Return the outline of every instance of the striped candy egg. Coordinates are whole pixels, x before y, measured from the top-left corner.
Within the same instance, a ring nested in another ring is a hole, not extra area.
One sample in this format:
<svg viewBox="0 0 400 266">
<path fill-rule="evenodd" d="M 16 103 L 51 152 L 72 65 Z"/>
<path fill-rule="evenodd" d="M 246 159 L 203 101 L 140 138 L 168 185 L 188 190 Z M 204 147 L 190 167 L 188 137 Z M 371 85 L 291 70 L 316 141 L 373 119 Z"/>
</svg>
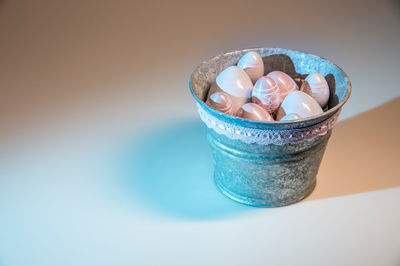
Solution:
<svg viewBox="0 0 400 266">
<path fill-rule="evenodd" d="M 296 83 L 290 76 L 283 72 L 279 71 L 271 71 L 267 76 L 271 78 L 275 81 L 278 86 L 280 94 L 281 99 L 281 103 L 284 100 L 287 95 L 291 92 L 299 89 Z"/>
<path fill-rule="evenodd" d="M 229 95 L 223 92 L 216 92 L 212 94 L 211 94 L 209 98 L 207 99 L 206 104 L 212 108 L 223 113 L 225 113 L 231 115 L 233 114 L 232 107 L 232 101 Z"/>
<path fill-rule="evenodd" d="M 260 77 L 264 75 L 264 65 L 261 56 L 257 52 L 251 51 L 242 56 L 239 61 L 237 65 L 239 67 L 245 71 L 248 75 L 253 83 L 255 83 Z"/>
<path fill-rule="evenodd" d="M 242 106 L 238 111 L 236 115 L 239 117 L 251 120 L 260 121 L 274 121 L 274 120 L 270 114 L 260 106 L 254 103 L 247 103 Z"/>
<path fill-rule="evenodd" d="M 321 107 L 324 107 L 327 103 L 329 99 L 329 87 L 327 82 L 323 76 L 319 73 L 318 72 L 314 72 L 310 74 L 309 74 L 306 78 L 302 85 L 300 90 L 303 91 L 312 97 L 318 102 Z"/>
<path fill-rule="evenodd" d="M 275 112 L 278 108 L 281 102 L 281 98 L 280 96 L 279 89 L 275 81 L 271 78 L 267 76 L 262 76 L 264 77 L 259 78 L 254 86 L 252 93 L 252 101 L 257 104 L 263 107 L 267 112 L 271 114 Z"/>
</svg>

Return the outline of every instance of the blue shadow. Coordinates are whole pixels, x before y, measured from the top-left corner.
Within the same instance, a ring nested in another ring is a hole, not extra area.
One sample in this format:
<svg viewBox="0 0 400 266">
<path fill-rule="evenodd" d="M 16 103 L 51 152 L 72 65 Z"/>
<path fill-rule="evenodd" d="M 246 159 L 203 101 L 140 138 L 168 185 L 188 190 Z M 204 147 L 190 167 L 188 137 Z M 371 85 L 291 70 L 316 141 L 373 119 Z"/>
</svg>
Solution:
<svg viewBox="0 0 400 266">
<path fill-rule="evenodd" d="M 236 203 L 222 195 L 217 189 L 213 180 L 213 170 L 211 154 L 206 139 L 205 129 L 199 121 L 188 121 L 159 128 L 134 141 L 128 148 L 122 159 L 122 167 L 123 185 L 128 189 L 128 193 L 135 201 L 139 200 L 144 204 L 154 210 L 170 216 L 186 219 L 219 219 L 229 217 L 245 210 L 251 210 L 252 208 Z"/>
</svg>

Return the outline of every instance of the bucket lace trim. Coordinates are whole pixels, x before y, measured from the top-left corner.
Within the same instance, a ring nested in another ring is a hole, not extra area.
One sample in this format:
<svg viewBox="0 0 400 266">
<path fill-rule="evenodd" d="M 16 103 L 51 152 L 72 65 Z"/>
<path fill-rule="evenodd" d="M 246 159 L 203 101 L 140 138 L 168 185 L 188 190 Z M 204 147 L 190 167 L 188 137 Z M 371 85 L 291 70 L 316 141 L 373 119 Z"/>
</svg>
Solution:
<svg viewBox="0 0 400 266">
<path fill-rule="evenodd" d="M 208 113 L 198 104 L 198 110 L 201 120 L 205 123 L 208 128 L 212 129 L 219 134 L 224 135 L 231 139 L 240 140 L 248 144 L 270 145 L 268 144 L 282 145 L 290 143 L 293 144 L 305 141 L 306 140 L 310 140 L 320 135 L 325 135 L 329 130 L 333 128 L 340 114 L 341 108 L 332 116 L 326 120 L 312 126 L 298 129 L 274 130 L 260 129 L 248 128 L 224 122 L 212 116 Z"/>
</svg>

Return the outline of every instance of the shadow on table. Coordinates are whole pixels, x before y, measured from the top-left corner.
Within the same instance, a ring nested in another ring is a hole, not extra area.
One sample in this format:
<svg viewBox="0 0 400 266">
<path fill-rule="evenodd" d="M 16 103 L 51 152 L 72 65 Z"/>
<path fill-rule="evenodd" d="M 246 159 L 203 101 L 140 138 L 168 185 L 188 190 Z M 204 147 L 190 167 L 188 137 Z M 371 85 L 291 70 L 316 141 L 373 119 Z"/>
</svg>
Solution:
<svg viewBox="0 0 400 266">
<path fill-rule="evenodd" d="M 249 211 L 253 208 L 236 203 L 222 195 L 217 189 L 213 180 L 213 170 L 211 154 L 207 143 L 205 129 L 200 120 L 196 120 L 177 123 L 153 131 L 144 137 L 128 146 L 128 153 L 123 156 L 123 184 L 135 201 L 140 201 L 147 206 L 156 211 L 167 215 L 185 219 L 218 219 L 230 217 L 246 210 Z"/>
<path fill-rule="evenodd" d="M 400 128 L 399 118 L 400 110 L 400 97 L 395 99 L 381 106 L 360 114 L 337 124 L 329 141 L 317 178 L 317 185 L 315 190 L 306 200 L 312 200 L 385 189 L 392 188 L 400 186 L 400 140 L 399 136 Z"/>
<path fill-rule="evenodd" d="M 170 125 L 151 132 L 128 147 L 123 159 L 123 186 L 127 188 L 130 195 L 152 209 L 167 215 L 188 219 L 219 219 L 233 216 L 245 211 L 255 210 L 255 208 L 248 207 L 234 202 L 224 196 L 217 190 L 212 178 L 213 170 L 212 161 L 205 135 L 205 130 L 199 119 Z M 400 186 L 399 169 L 399 155 L 400 147 L 398 115 L 400 111 L 400 97 L 384 105 L 351 118 L 337 124 L 330 140 L 317 177 L 317 186 L 315 190 L 306 200 L 313 200 L 390 188 Z"/>
</svg>

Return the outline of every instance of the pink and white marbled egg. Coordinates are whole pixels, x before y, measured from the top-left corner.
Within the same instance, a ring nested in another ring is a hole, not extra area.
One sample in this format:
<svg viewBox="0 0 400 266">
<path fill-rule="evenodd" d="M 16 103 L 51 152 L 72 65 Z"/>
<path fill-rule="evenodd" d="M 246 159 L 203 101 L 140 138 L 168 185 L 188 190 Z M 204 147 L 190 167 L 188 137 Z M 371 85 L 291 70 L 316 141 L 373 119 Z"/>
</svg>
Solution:
<svg viewBox="0 0 400 266">
<path fill-rule="evenodd" d="M 278 110 L 276 120 L 280 120 L 288 114 L 294 113 L 298 114 L 302 118 L 304 118 L 323 113 L 323 111 L 317 101 L 307 94 L 301 91 L 296 90 L 289 93 L 284 100 Z"/>
<path fill-rule="evenodd" d="M 239 117 L 251 120 L 260 121 L 274 121 L 274 120 L 270 114 L 260 106 L 254 103 L 247 103 L 242 106 L 238 111 L 236 115 Z"/>
<path fill-rule="evenodd" d="M 209 98 L 207 99 L 206 104 L 212 108 L 223 113 L 230 114 L 228 115 L 233 115 L 232 106 L 232 100 L 231 100 L 229 95 L 223 92 L 214 92 L 216 93 L 211 94 Z"/>
<path fill-rule="evenodd" d="M 296 83 L 290 76 L 285 73 L 281 71 L 271 71 L 267 76 L 273 79 L 276 83 L 278 85 L 281 99 L 281 103 L 283 101 L 287 95 L 291 92 L 299 89 L 297 84 Z"/>
<path fill-rule="evenodd" d="M 252 93 L 252 102 L 253 102 L 263 107 L 267 112 L 271 114 L 275 112 L 278 108 L 281 103 L 281 99 L 279 89 L 275 81 L 271 78 L 267 76 L 262 76 L 264 77 L 259 78 L 254 86 Z"/>
<path fill-rule="evenodd" d="M 312 97 L 318 102 L 321 107 L 324 107 L 327 103 L 329 99 L 329 88 L 328 84 L 326 80 L 321 74 L 317 72 L 312 72 L 314 73 L 309 74 L 306 78 L 302 85 L 300 90 L 303 91 Z"/>
<path fill-rule="evenodd" d="M 253 83 L 255 83 L 260 77 L 264 75 L 264 66 L 262 58 L 259 53 L 255 52 L 256 51 L 252 51 L 247 53 L 242 56 L 237 64 L 237 66 L 244 70 L 248 75 Z"/>
</svg>

